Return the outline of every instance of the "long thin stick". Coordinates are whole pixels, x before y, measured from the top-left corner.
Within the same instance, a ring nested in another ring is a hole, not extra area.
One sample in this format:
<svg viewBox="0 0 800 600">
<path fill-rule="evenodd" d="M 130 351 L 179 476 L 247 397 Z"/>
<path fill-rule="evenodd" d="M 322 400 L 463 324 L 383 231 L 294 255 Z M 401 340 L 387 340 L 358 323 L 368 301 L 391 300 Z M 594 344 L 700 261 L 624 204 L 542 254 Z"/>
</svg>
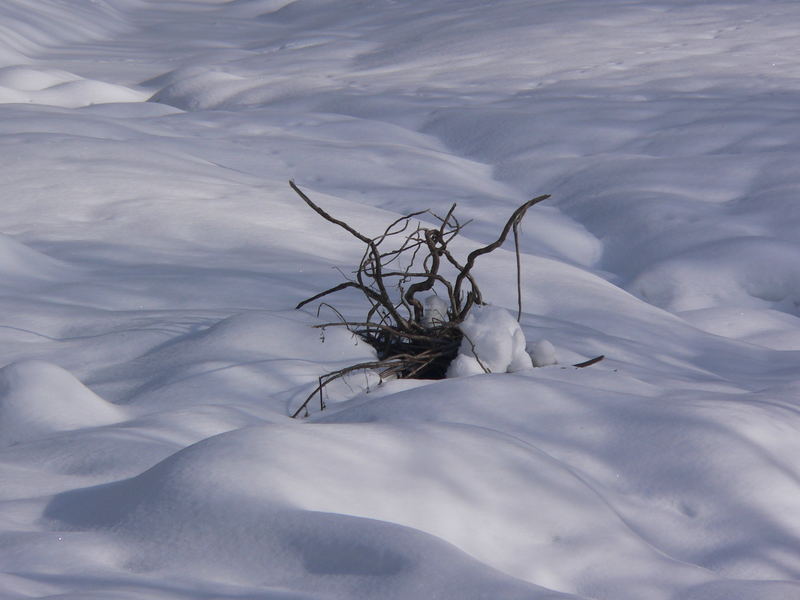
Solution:
<svg viewBox="0 0 800 600">
<path fill-rule="evenodd" d="M 590 366 L 599 362 L 605 358 L 603 354 L 583 362 L 572 365 L 574 367 L 580 368 L 584 368 Z"/>
<path fill-rule="evenodd" d="M 468 255 L 466 263 L 456 279 L 454 288 L 456 297 L 460 298 L 461 287 L 465 278 L 473 267 L 476 259 L 480 256 L 492 252 L 504 243 L 511 228 L 522 219 L 526 212 L 531 206 L 549 198 L 551 195 L 545 194 L 532 199 L 528 201 L 516 209 L 506 223 L 498 239 L 488 245 L 473 251 Z M 462 308 L 459 318 L 462 320 L 466 313 L 464 309 L 471 307 L 471 303 L 468 302 L 466 307 Z M 479 297 L 474 299 L 480 303 L 483 300 Z"/>
<path fill-rule="evenodd" d="M 326 220 L 339 226 L 367 245 L 369 253 L 372 257 L 372 271 L 371 276 L 378 290 L 373 296 L 388 312 L 399 326 L 409 327 L 408 321 L 399 314 L 391 301 L 383 279 L 382 270 L 381 255 L 374 240 L 362 234 L 346 223 L 332 216 L 317 205 L 291 180 L 289 185 L 300 197 L 306 204 Z M 359 281 L 359 289 L 368 289 Z M 359 274 L 363 269 L 359 269 Z"/>
<path fill-rule="evenodd" d="M 522 301 L 521 278 L 521 260 L 520 256 L 519 233 L 518 228 L 519 222 L 515 222 L 513 226 L 514 241 L 515 245 L 516 266 L 517 288 L 518 309 L 517 320 L 520 323 L 522 311 Z"/>
</svg>

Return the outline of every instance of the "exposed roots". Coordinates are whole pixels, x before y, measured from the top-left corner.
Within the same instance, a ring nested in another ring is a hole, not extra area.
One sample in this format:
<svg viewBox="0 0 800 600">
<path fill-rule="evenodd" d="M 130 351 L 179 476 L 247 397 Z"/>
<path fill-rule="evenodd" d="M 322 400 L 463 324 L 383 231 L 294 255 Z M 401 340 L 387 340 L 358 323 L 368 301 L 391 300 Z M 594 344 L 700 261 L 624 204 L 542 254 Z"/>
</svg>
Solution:
<svg viewBox="0 0 800 600">
<path fill-rule="evenodd" d="M 522 310 L 518 235 L 520 222 L 530 207 L 546 199 L 549 195 L 538 196 L 518 207 L 507 220 L 498 238 L 492 243 L 474 250 L 462 262 L 452 253 L 450 245 L 466 224 L 456 219 L 454 203 L 443 217 L 428 210 L 415 212 L 396 219 L 377 237 L 366 236 L 351 225 L 331 215 L 310 199 L 294 182 L 289 185 L 307 205 L 325 220 L 345 230 L 366 246 L 358 267 L 347 280 L 297 303 L 296 309 L 342 290 L 355 289 L 362 293 L 368 305 L 364 321 L 349 321 L 342 317 L 340 322 L 323 324 L 317 327 L 344 326 L 376 349 L 378 360 L 349 367 L 320 377 L 319 384 L 292 416 L 307 412 L 309 403 L 319 394 L 320 409 L 324 409 L 323 390 L 327 384 L 357 370 L 370 369 L 377 371 L 382 378 L 443 378 L 452 359 L 457 355 L 463 336 L 459 327 L 474 305 L 484 303 L 482 294 L 471 271 L 479 258 L 502 246 L 509 233 L 514 232 L 517 259 L 518 318 Z M 432 226 L 419 220 L 423 216 L 434 222 Z"/>
</svg>

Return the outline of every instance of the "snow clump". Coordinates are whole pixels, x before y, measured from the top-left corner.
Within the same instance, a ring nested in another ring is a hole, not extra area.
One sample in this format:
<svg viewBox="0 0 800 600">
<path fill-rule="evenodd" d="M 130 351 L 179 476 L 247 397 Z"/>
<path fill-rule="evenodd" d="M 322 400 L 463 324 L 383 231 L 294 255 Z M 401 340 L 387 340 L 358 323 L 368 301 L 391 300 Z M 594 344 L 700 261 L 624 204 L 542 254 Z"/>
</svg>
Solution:
<svg viewBox="0 0 800 600">
<path fill-rule="evenodd" d="M 448 378 L 479 374 L 487 372 L 498 373 L 518 371 L 533 367 L 530 355 L 525 351 L 526 345 L 525 336 L 519 324 L 507 310 L 492 306 L 474 306 L 460 327 L 464 335 L 457 355 L 448 368 L 447 374 Z"/>
<path fill-rule="evenodd" d="M 549 340 L 543 339 L 535 343 L 530 350 L 530 354 L 534 367 L 541 367 L 555 365 L 558 363 L 554 346 Z"/>
<path fill-rule="evenodd" d="M 430 328 L 440 326 L 448 322 L 448 315 L 447 317 L 448 306 L 446 302 L 438 296 L 432 295 L 425 299 L 423 318 L 423 326 Z"/>
</svg>

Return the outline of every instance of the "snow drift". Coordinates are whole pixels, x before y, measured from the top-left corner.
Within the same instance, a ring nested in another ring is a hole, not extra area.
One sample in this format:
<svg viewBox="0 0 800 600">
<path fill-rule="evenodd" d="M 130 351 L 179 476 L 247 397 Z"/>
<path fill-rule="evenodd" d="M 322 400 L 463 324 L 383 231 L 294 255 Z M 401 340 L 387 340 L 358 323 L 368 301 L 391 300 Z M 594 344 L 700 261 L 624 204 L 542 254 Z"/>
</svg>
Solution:
<svg viewBox="0 0 800 600">
<path fill-rule="evenodd" d="M 0 343 L 0 597 L 109 600 L 517 598 L 595 600 L 781 600 L 800 597 L 800 436 L 798 237 L 797 2 L 679 1 L 375 1 L 356 6 L 330 0 L 73 0 L 6 0 L 0 8 Z M 378 381 L 360 373 L 323 393 L 327 409 L 297 422 L 287 416 L 316 387 L 320 375 L 375 356 L 346 330 L 313 324 L 363 315 L 362 298 L 344 291 L 333 306 L 293 308 L 299 300 L 340 283 L 362 256 L 349 237 L 300 206 L 285 183 L 296 179 L 336 215 L 375 236 L 401 215 L 428 208 L 443 214 L 454 203 L 467 226 L 459 237 L 465 251 L 495 240 L 500 217 L 532 196 L 552 194 L 521 226 L 522 316 L 516 323 L 515 256 L 509 247 L 484 257 L 473 273 L 492 307 L 477 311 L 467 326 L 480 344 L 462 348 L 465 365 L 488 344 L 492 372 L 437 381 Z M 605 360 L 584 370 L 568 366 L 602 354 Z"/>
</svg>

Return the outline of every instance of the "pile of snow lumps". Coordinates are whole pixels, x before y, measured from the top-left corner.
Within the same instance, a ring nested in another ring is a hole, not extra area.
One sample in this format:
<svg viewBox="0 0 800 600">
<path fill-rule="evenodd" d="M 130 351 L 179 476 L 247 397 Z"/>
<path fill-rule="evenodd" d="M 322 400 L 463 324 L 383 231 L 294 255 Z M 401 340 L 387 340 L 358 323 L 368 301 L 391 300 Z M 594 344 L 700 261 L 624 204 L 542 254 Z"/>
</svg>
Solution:
<svg viewBox="0 0 800 600">
<path fill-rule="evenodd" d="M 519 371 L 533 367 L 531 356 L 527 353 L 525 336 L 519 324 L 508 311 L 501 307 L 487 306 L 474 306 L 460 327 L 463 337 L 458 354 L 448 368 L 447 377 L 456 377 L 487 373 L 498 373 Z"/>
</svg>

